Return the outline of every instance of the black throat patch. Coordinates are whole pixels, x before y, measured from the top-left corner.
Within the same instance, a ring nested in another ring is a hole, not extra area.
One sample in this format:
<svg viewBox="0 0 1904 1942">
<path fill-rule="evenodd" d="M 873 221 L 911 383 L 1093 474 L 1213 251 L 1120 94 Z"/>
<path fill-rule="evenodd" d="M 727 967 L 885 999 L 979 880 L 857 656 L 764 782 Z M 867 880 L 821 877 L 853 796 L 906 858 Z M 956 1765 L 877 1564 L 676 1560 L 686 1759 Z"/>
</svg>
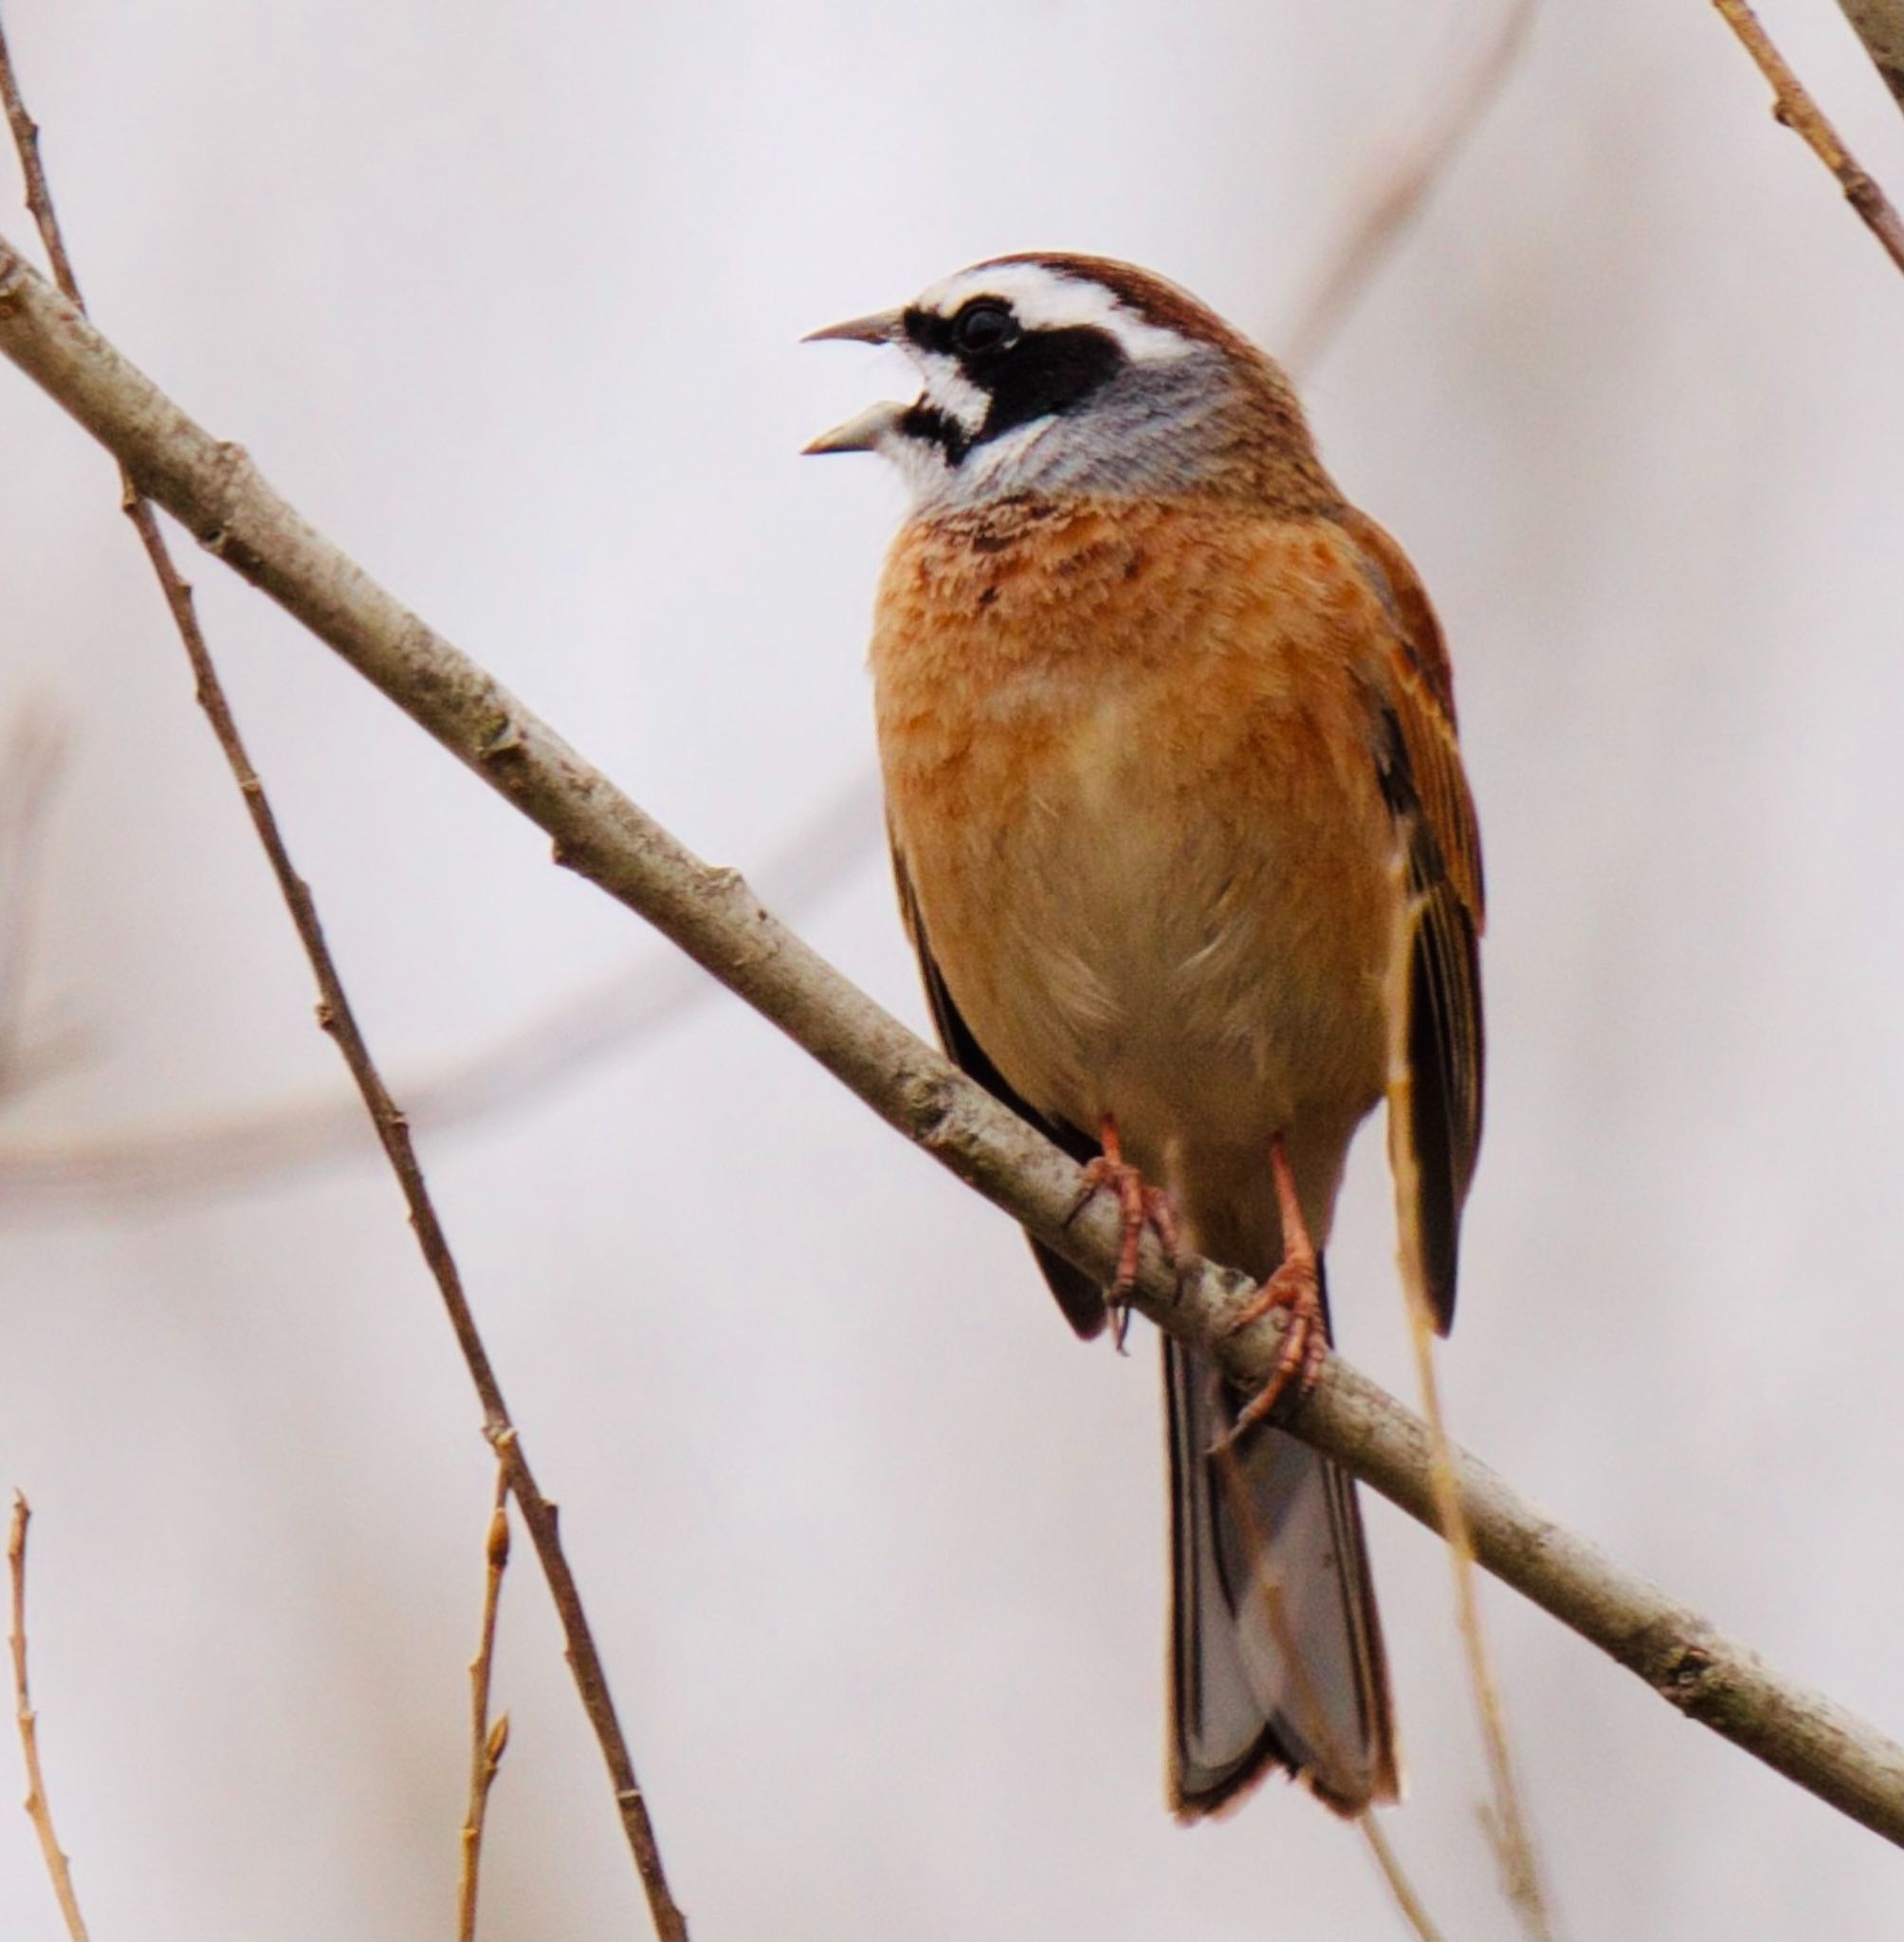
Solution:
<svg viewBox="0 0 1904 1942">
<path fill-rule="evenodd" d="M 909 439 L 939 446 L 948 466 L 956 467 L 962 460 L 974 442 L 959 419 L 921 401 L 907 409 L 898 423 L 902 434 Z"/>
</svg>

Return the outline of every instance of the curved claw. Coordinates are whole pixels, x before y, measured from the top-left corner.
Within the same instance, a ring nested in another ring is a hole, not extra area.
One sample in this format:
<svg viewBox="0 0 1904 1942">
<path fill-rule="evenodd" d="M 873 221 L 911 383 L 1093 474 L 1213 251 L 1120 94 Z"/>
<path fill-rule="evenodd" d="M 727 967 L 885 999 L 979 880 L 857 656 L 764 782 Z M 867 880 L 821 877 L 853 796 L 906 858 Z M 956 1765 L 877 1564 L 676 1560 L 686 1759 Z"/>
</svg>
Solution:
<svg viewBox="0 0 1904 1942">
<path fill-rule="evenodd" d="M 1236 1426 L 1237 1434 L 1268 1417 L 1293 1381 L 1299 1394 L 1307 1394 L 1317 1381 L 1328 1346 L 1315 1259 L 1312 1255 L 1287 1259 L 1260 1287 L 1255 1296 L 1224 1330 L 1225 1336 L 1235 1334 L 1278 1308 L 1286 1310 L 1288 1316 L 1275 1365 L 1261 1389 L 1238 1413 Z"/>
<path fill-rule="evenodd" d="M 1146 1227 L 1155 1233 L 1166 1263 L 1176 1267 L 1180 1255 L 1181 1232 L 1174 1201 L 1164 1189 L 1146 1184 L 1139 1169 L 1123 1159 L 1113 1122 L 1107 1121 L 1102 1134 L 1105 1150 L 1087 1163 L 1080 1192 L 1065 1220 L 1068 1227 L 1100 1192 L 1110 1191 L 1117 1197 L 1121 1222 L 1121 1242 L 1112 1278 L 1105 1295 L 1114 1317 L 1114 1344 L 1122 1353 L 1128 1316 L 1128 1297 L 1136 1282 L 1142 1240 Z"/>
</svg>

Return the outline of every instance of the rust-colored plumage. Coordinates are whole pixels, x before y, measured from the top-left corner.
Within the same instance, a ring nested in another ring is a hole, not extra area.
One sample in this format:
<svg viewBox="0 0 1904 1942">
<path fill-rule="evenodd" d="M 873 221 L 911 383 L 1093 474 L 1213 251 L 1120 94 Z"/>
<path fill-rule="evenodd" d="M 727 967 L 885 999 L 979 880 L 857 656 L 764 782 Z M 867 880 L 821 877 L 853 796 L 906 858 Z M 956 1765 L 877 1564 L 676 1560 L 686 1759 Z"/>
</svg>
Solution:
<svg viewBox="0 0 1904 1942">
<path fill-rule="evenodd" d="M 1350 1137 L 1384 1093 L 1392 1093 L 1404 1254 L 1444 1329 L 1453 1314 L 1459 1218 L 1480 1136 L 1482 1044 L 1477 960 L 1483 904 L 1478 836 L 1456 742 L 1448 657 L 1427 599 L 1396 542 L 1335 493 L 1280 372 L 1209 311 L 1147 273 L 1089 258 L 1006 258 L 954 278 L 892 326 L 925 333 L 927 395 L 891 436 L 939 442 L 906 453 L 922 503 L 894 543 L 879 592 L 871 661 L 896 875 L 942 1036 L 961 1064 L 1085 1159 L 1103 1139 L 1172 1200 L 1196 1248 L 1263 1278 L 1327 1238 Z M 1238 1407 L 1212 1368 L 1166 1346 L 1174 1511 L 1172 1804 L 1186 1814 L 1222 1806 L 1270 1764 L 1285 1764 L 1345 1810 L 1394 1795 L 1398 1780 L 1384 1664 L 1353 1489 L 1340 1474 L 1268 1424 L 1226 1441 Z M 1048 1278 L 1080 1333 L 1102 1325 L 1103 1300 L 1072 1269 L 1041 1252 Z M 1272 1182 L 1272 1152 L 1286 1159 L 1304 1234 L 1286 1235 Z"/>
</svg>

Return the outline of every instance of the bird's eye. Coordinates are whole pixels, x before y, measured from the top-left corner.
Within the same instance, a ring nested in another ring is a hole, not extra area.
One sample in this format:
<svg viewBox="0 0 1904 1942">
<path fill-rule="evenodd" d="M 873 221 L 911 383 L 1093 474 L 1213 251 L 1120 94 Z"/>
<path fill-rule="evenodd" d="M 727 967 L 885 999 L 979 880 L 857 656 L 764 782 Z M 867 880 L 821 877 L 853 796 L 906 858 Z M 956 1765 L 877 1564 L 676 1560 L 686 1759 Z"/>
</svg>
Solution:
<svg viewBox="0 0 1904 1942">
<path fill-rule="evenodd" d="M 1016 339 L 1019 333 L 1018 325 L 1010 308 L 998 301 L 980 298 L 968 302 L 957 314 L 952 322 L 952 337 L 955 347 L 961 354 L 978 354 L 999 349 Z"/>
</svg>

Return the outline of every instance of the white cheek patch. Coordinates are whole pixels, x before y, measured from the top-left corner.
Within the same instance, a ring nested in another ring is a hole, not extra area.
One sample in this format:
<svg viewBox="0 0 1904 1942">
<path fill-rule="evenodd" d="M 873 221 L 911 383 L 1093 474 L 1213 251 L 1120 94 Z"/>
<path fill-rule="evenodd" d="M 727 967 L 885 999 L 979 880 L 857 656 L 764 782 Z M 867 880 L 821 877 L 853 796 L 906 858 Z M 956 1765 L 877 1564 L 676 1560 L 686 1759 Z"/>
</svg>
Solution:
<svg viewBox="0 0 1904 1942">
<path fill-rule="evenodd" d="M 1068 277 L 1034 262 L 963 270 L 925 290 L 916 301 L 919 308 L 948 318 L 969 298 L 979 295 L 998 296 L 1010 303 L 1020 324 L 1027 330 L 1091 326 L 1110 336 L 1132 362 L 1157 362 L 1190 355 L 1199 346 L 1178 333 L 1145 321 L 1101 284 L 1083 277 Z"/>
<path fill-rule="evenodd" d="M 910 351 L 923 376 L 925 401 L 957 422 L 969 439 L 976 439 L 985 424 L 991 406 L 990 394 L 964 376 L 956 358 L 943 353 L 914 349 Z"/>
</svg>

